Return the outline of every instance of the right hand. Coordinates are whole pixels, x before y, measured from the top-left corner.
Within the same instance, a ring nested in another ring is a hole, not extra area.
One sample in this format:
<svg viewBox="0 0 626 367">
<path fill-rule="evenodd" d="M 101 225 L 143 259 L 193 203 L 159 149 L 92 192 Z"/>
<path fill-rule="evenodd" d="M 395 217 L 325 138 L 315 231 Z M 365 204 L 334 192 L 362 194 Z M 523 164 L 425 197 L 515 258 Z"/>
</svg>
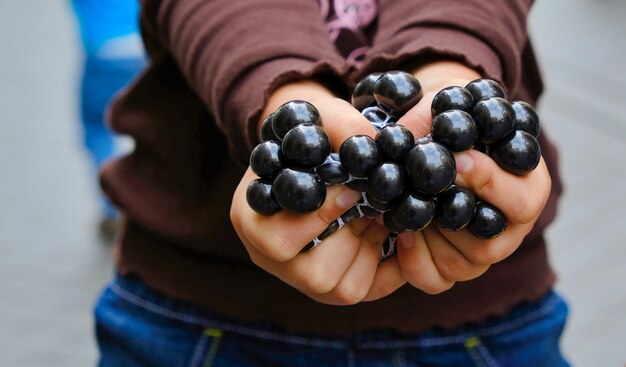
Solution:
<svg viewBox="0 0 626 367">
<path fill-rule="evenodd" d="M 388 260 L 379 264 L 381 248 L 388 234 L 384 226 L 369 219 L 362 218 L 348 224 L 323 241 L 320 245 L 305 253 L 299 253 L 302 248 L 321 233 L 328 225 L 360 200 L 361 194 L 341 185 L 329 187 L 326 200 L 320 209 L 304 215 L 282 211 L 270 216 L 264 216 L 253 211 L 246 202 L 246 189 L 250 182 L 258 177 L 248 168 L 233 197 L 230 216 L 235 229 L 254 263 L 266 271 L 313 299 L 322 303 L 340 305 L 355 304 L 366 298 L 370 300 L 381 298 L 393 292 L 404 283 L 395 282 L 391 283 L 387 279 L 397 279 L 400 269 L 397 260 Z M 344 141 L 353 135 L 364 134 L 374 137 L 376 132 L 367 120 L 350 104 L 336 97 L 324 86 L 316 82 L 306 80 L 285 85 L 271 95 L 260 121 L 287 101 L 298 99 L 307 101 L 316 106 L 320 113 L 324 127 L 330 138 L 335 152 Z"/>
</svg>

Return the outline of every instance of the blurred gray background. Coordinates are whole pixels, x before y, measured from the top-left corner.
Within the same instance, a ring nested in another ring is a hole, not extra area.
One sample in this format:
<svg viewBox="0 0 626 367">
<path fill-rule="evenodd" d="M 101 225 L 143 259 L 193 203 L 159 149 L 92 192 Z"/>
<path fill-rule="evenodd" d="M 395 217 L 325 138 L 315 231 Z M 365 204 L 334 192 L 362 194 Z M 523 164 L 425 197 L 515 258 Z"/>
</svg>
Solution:
<svg viewBox="0 0 626 367">
<path fill-rule="evenodd" d="M 95 187 L 87 160 L 82 148 L 77 112 L 77 90 L 81 56 L 75 22 L 68 0 L 0 0 L 0 239 L 0 366 L 87 366 L 96 364 L 97 354 L 92 328 L 91 310 L 96 297 L 113 273 L 110 249 L 97 235 L 98 212 Z M 619 189 L 626 181 L 626 111 L 623 107 L 626 95 L 626 2 L 617 0 L 538 0 L 531 16 L 530 28 L 543 68 L 547 89 L 539 108 L 546 129 L 559 145 L 566 188 L 558 219 L 549 232 L 552 260 L 559 274 L 558 288 L 571 304 L 571 315 L 563 341 L 563 348 L 570 361 L 577 366 L 624 366 L 626 362 L 626 266 L 625 219 L 626 197 Z"/>
</svg>

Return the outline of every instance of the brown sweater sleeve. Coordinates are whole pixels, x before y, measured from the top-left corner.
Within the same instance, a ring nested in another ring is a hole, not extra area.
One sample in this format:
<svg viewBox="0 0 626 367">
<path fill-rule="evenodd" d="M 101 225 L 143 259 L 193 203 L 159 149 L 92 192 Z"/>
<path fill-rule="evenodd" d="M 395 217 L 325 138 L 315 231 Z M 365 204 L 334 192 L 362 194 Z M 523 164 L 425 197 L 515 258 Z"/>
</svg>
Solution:
<svg viewBox="0 0 626 367">
<path fill-rule="evenodd" d="M 232 155 L 243 161 L 247 161 L 249 153 L 257 142 L 256 122 L 269 94 L 279 86 L 293 80 L 314 76 L 336 79 L 343 78 L 348 71 L 348 67 L 344 59 L 338 54 L 329 38 L 320 14 L 318 2 L 314 0 L 247 0 L 243 1 L 221 0 L 143 0 L 144 30 L 150 32 L 175 59 L 190 86 L 202 100 L 214 116 L 219 128 L 226 134 Z"/>
<path fill-rule="evenodd" d="M 532 0 L 440 0 L 436 1 L 424 0 L 380 0 L 378 31 L 374 39 L 374 44 L 369 54 L 364 71 L 368 72 L 377 69 L 395 67 L 405 62 L 433 56 L 447 56 L 461 61 L 485 75 L 503 82 L 511 93 L 518 87 L 520 82 L 522 51 L 527 41 L 526 20 Z"/>
</svg>

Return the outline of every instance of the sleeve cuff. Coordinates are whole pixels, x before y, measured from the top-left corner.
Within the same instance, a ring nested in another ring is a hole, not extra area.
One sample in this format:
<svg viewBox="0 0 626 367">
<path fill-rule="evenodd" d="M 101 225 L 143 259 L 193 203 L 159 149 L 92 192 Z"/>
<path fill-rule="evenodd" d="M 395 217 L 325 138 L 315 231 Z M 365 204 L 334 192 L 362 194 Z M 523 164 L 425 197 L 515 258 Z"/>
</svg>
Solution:
<svg viewBox="0 0 626 367">
<path fill-rule="evenodd" d="M 281 86 L 293 81 L 310 78 L 316 78 L 320 80 L 340 95 L 347 94 L 343 81 L 351 69 L 347 64 L 327 61 L 314 61 L 297 58 L 280 58 L 263 64 L 244 74 L 231 88 L 225 99 L 222 120 L 228 123 L 222 124 L 232 131 L 227 131 L 230 154 L 247 165 L 250 152 L 260 142 L 257 133 L 257 123 L 271 93 Z M 245 150 L 240 146 L 241 142 L 246 142 Z"/>
<path fill-rule="evenodd" d="M 398 68 L 403 64 L 410 62 L 424 60 L 434 57 L 444 57 L 456 60 L 475 70 L 483 76 L 502 82 L 507 78 L 502 67 L 502 63 L 498 55 L 489 45 L 478 38 L 463 32 L 447 28 L 421 26 L 402 31 L 395 36 L 392 41 L 384 45 L 378 45 L 372 48 L 366 60 L 364 67 L 359 72 L 357 76 L 359 78 L 366 74 L 376 71 L 385 71 Z"/>
</svg>

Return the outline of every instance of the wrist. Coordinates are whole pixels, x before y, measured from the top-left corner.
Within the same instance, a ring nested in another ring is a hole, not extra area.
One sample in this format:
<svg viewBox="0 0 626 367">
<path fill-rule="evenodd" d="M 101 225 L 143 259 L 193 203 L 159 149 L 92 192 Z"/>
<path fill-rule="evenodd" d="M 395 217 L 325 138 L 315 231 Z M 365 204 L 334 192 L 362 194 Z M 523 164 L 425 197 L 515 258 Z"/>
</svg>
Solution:
<svg viewBox="0 0 626 367">
<path fill-rule="evenodd" d="M 440 60 L 421 65 L 415 68 L 410 71 L 420 82 L 425 93 L 432 92 L 436 92 L 446 87 L 453 85 L 464 86 L 470 81 L 483 77 L 477 71 L 459 62 L 450 60 Z"/>
</svg>

